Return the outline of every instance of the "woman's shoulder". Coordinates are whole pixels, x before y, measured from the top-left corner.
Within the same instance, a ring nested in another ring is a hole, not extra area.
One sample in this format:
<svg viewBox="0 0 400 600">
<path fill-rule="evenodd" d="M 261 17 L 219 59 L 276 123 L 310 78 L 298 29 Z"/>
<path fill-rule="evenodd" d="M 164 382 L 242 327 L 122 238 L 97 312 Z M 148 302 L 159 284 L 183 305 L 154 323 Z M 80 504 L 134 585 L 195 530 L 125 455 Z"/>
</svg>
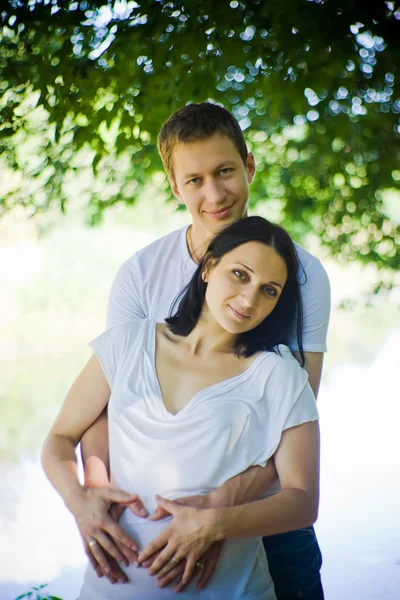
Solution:
<svg viewBox="0 0 400 600">
<path fill-rule="evenodd" d="M 262 390 L 263 397 L 274 404 L 277 398 L 282 407 L 287 403 L 290 404 L 302 395 L 305 389 L 308 388 L 308 373 L 300 364 L 297 359 L 286 345 L 280 345 L 275 348 L 275 351 L 263 352 L 264 359 L 260 360 L 258 371 L 256 379 L 257 385 L 257 389 Z"/>
<path fill-rule="evenodd" d="M 146 340 L 148 336 L 155 326 L 155 321 L 152 319 L 145 318 L 147 319 L 134 319 L 120 323 L 112 327 L 107 329 L 96 339 L 103 343 L 110 344 L 115 347 L 128 348 L 132 346 L 136 346 Z"/>
<path fill-rule="evenodd" d="M 117 336 L 121 335 L 132 334 L 130 333 L 136 334 L 140 332 L 145 331 L 152 327 L 155 327 L 155 320 L 148 318 L 143 319 L 137 318 L 139 319 L 132 319 L 118 324 L 106 330 L 112 332 Z"/>
<path fill-rule="evenodd" d="M 268 361 L 272 363 L 280 363 L 283 361 L 290 362 L 293 360 L 296 362 L 298 362 L 291 350 L 287 345 L 283 344 L 278 344 L 271 350 L 262 351 L 258 354 L 266 358 L 268 357 Z"/>
<path fill-rule="evenodd" d="M 307 378 L 307 372 L 301 366 L 297 359 L 293 354 L 289 347 L 283 344 L 278 344 L 273 350 L 260 353 L 260 356 L 265 358 L 259 360 L 261 370 L 265 375 L 278 377 L 283 376 L 297 376 L 301 378 Z"/>
</svg>

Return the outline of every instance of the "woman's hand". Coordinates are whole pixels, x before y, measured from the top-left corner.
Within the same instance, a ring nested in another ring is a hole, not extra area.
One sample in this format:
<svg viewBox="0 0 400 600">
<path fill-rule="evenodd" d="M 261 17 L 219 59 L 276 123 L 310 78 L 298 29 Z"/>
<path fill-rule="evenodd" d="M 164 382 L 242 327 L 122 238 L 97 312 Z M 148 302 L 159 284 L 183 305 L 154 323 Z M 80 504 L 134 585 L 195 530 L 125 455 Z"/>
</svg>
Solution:
<svg viewBox="0 0 400 600">
<path fill-rule="evenodd" d="M 87 488 L 83 487 L 70 508 L 75 518 L 86 548 L 89 547 L 94 558 L 103 573 L 108 576 L 112 575 L 112 571 L 106 557 L 106 552 L 118 562 L 126 566 L 137 560 L 138 545 L 111 517 L 109 511 L 112 504 L 117 503 L 127 506 L 138 501 L 138 496 L 129 494 L 122 490 L 109 487 L 105 488 Z M 117 578 L 122 582 L 124 578 Z"/>
<path fill-rule="evenodd" d="M 182 561 L 186 562 L 181 582 L 183 586 L 189 582 L 196 567 L 201 568 L 200 558 L 216 539 L 212 515 L 213 511 L 180 505 L 179 503 L 155 496 L 160 507 L 173 516 L 173 519 L 160 535 L 151 542 L 139 555 L 139 563 L 143 564 L 156 553 L 161 552 L 149 568 L 149 575 L 156 575 L 160 581 Z"/>
<path fill-rule="evenodd" d="M 105 576 L 112 583 L 125 583 L 129 581 L 126 575 L 114 558 L 107 552 L 103 549 L 102 551 L 103 567 L 107 569 L 107 573 L 103 570 L 98 562 L 95 558 L 87 541 L 83 538 L 84 549 L 89 561 L 99 578 Z M 148 512 L 139 496 L 133 503 L 127 505 L 123 504 L 113 503 L 109 511 L 110 516 L 117 524 L 125 510 L 131 510 L 137 516 L 144 518 L 148 517 Z M 132 551 L 131 546 L 127 546 L 117 539 L 114 539 L 115 544 L 127 560 L 121 564 L 125 565 L 137 563 L 137 552 Z"/>
</svg>

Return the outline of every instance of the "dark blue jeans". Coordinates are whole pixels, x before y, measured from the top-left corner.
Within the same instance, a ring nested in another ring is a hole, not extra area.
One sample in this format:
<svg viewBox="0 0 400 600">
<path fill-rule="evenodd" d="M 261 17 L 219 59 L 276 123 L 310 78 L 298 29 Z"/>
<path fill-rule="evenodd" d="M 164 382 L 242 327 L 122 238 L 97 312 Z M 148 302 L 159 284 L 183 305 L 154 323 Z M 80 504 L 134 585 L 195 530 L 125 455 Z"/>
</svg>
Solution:
<svg viewBox="0 0 400 600">
<path fill-rule="evenodd" d="M 270 571 L 275 587 L 276 595 L 279 600 L 325 600 L 321 582 L 320 571 L 322 563 L 322 557 L 313 527 L 308 527 L 303 529 L 263 538 L 263 544 L 267 557 Z"/>
</svg>

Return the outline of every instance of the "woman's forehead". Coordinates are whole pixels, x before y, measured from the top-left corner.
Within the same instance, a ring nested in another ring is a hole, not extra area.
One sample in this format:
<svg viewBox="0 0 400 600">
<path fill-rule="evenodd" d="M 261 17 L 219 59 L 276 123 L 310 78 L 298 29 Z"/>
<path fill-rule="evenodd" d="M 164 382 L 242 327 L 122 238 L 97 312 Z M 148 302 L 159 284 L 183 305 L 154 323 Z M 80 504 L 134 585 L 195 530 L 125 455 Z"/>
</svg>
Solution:
<svg viewBox="0 0 400 600">
<path fill-rule="evenodd" d="M 274 248 L 263 243 L 255 241 L 251 241 L 238 246 L 223 256 L 224 262 L 236 263 L 242 266 L 251 272 L 254 272 L 262 278 L 273 276 L 286 280 L 287 274 L 287 268 L 284 259 L 278 254 Z"/>
</svg>

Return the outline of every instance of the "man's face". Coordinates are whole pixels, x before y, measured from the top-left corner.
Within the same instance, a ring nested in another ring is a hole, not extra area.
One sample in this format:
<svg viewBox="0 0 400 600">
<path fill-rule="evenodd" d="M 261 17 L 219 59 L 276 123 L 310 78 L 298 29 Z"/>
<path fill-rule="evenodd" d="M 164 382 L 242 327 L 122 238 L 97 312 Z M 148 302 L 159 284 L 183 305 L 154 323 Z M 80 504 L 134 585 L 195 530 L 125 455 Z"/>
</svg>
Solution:
<svg viewBox="0 0 400 600">
<path fill-rule="evenodd" d="M 249 186 L 255 174 L 255 166 L 253 154 L 249 153 L 245 165 L 233 142 L 228 138 L 220 134 L 214 134 L 213 136 L 187 144 L 177 144 L 172 153 L 173 178 L 170 182 L 174 194 L 179 201 L 185 204 L 192 217 L 194 228 L 198 230 L 213 234 L 222 228 L 246 216 L 249 193 Z"/>
</svg>

